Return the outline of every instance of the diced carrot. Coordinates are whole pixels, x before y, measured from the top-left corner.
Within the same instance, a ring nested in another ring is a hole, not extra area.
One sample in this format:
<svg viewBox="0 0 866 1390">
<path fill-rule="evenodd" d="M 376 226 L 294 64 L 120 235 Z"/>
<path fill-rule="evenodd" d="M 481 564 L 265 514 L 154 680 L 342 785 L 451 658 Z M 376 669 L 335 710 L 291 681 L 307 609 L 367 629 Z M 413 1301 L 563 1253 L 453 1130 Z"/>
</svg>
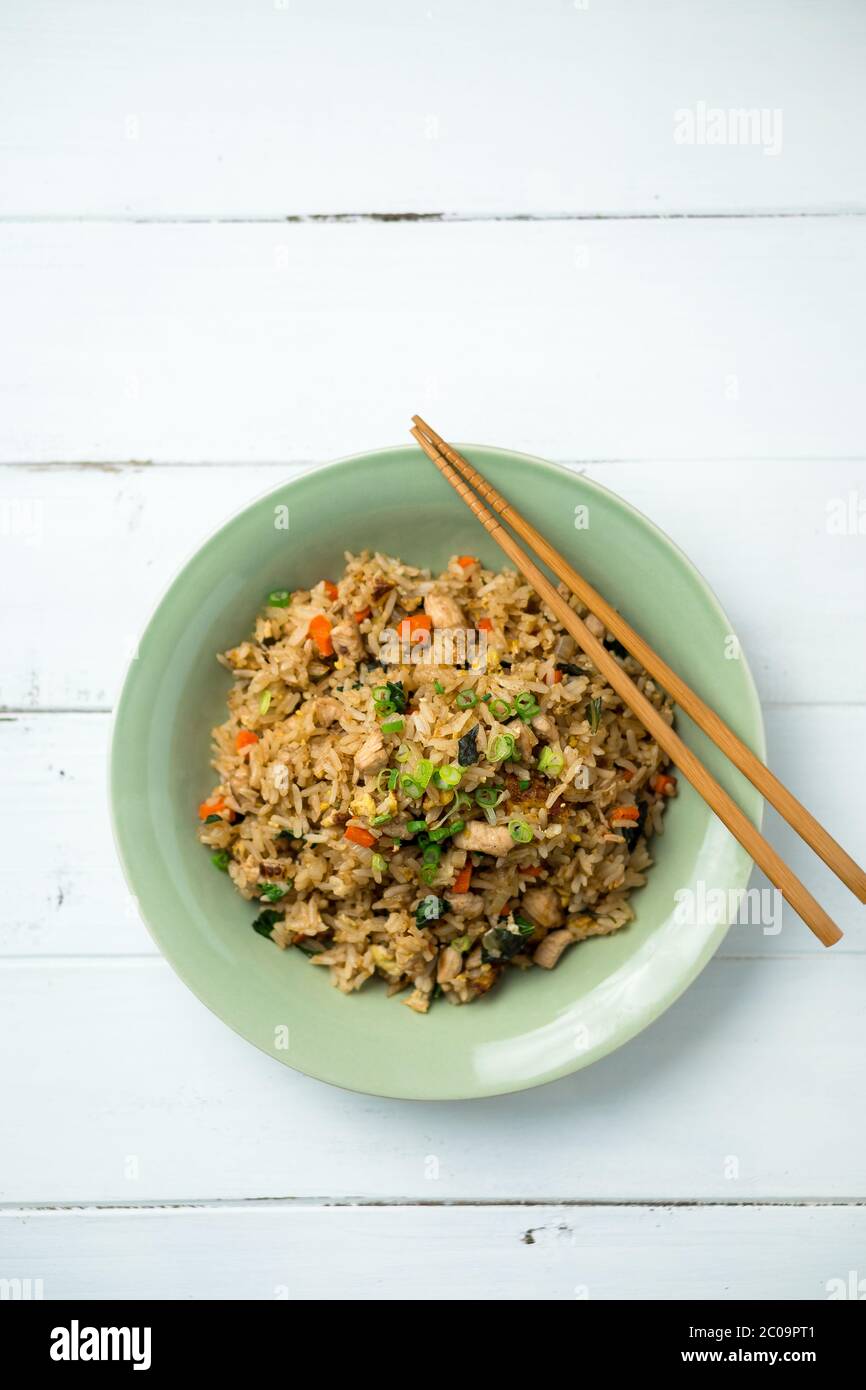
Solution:
<svg viewBox="0 0 866 1390">
<path fill-rule="evenodd" d="M 345 838 L 364 847 L 370 847 L 376 844 L 376 837 L 368 830 L 361 826 L 355 825 L 349 825 L 345 831 Z"/>
<path fill-rule="evenodd" d="M 541 866 L 528 866 L 520 869 L 520 872 L 523 876 L 534 877 L 540 876 L 543 871 Z"/>
<path fill-rule="evenodd" d="M 198 810 L 198 815 L 201 820 L 206 820 L 209 815 L 219 814 L 225 809 L 226 805 L 224 798 L 221 796 L 213 796 L 200 803 Z"/>
<path fill-rule="evenodd" d="M 555 684 L 561 683 L 563 679 L 563 672 L 558 669 L 554 669 L 552 676 L 552 683 Z"/>
<path fill-rule="evenodd" d="M 615 808 L 611 816 L 611 822 L 616 823 L 622 821 L 637 821 L 639 817 L 639 811 L 637 805 L 629 805 Z"/>
<path fill-rule="evenodd" d="M 457 557 L 458 564 L 464 568 L 468 568 L 477 563 L 477 558 L 471 556 L 463 555 Z"/>
<path fill-rule="evenodd" d="M 456 894 L 461 894 L 465 893 L 469 890 L 473 869 L 471 862 L 467 862 L 458 874 L 450 891 Z"/>
<path fill-rule="evenodd" d="M 359 624 L 371 616 L 371 608 L 368 606 L 361 610 L 355 611 L 353 614 L 354 620 Z"/>
<path fill-rule="evenodd" d="M 316 614 L 311 620 L 308 630 L 308 636 L 312 637 L 322 658 L 333 655 L 334 651 L 331 635 L 331 622 L 324 614 Z"/>
<path fill-rule="evenodd" d="M 329 580 L 324 580 L 323 585 L 327 597 L 332 601 L 336 601 L 339 595 L 339 592 L 336 584 Z"/>
<path fill-rule="evenodd" d="M 236 751 L 240 752 L 245 748 L 254 744 L 259 741 L 258 735 L 249 730 L 242 729 L 237 734 L 235 740 L 235 745 Z"/>
<path fill-rule="evenodd" d="M 511 903 L 507 902 L 500 911 L 499 917 L 509 916 L 511 910 Z"/>
<path fill-rule="evenodd" d="M 429 633 L 432 628 L 432 619 L 425 612 L 411 614 L 400 623 L 398 631 L 401 638 L 414 642 L 422 639 L 425 633 Z"/>
<path fill-rule="evenodd" d="M 477 623 L 477 629 L 485 631 L 489 631 L 493 630 L 493 623 L 491 619 L 487 618 L 480 618 Z"/>
<path fill-rule="evenodd" d="M 672 796 L 676 794 L 677 788 L 677 779 L 667 774 L 659 773 L 650 780 L 650 788 L 658 794 L 666 796 Z"/>
<path fill-rule="evenodd" d="M 634 775 L 633 771 L 630 769 L 621 769 L 621 773 L 624 781 L 629 782 L 633 779 Z"/>
</svg>

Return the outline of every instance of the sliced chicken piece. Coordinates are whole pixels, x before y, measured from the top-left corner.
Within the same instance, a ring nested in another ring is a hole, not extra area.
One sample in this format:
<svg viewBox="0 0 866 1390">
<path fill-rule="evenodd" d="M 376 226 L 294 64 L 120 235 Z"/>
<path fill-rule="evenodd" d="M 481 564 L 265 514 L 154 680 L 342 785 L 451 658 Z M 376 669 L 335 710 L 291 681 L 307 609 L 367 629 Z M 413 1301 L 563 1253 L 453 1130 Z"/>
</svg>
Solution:
<svg viewBox="0 0 866 1390">
<path fill-rule="evenodd" d="M 342 706 L 338 700 L 329 696 L 322 696 L 316 699 L 314 706 L 314 716 L 317 724 L 323 728 L 339 721 L 342 713 Z"/>
<path fill-rule="evenodd" d="M 568 929 L 563 928 L 549 933 L 542 941 L 536 949 L 533 958 L 535 964 L 546 969 L 553 969 L 566 948 L 572 943 L 574 939 Z"/>
<path fill-rule="evenodd" d="M 483 914 L 483 900 L 480 895 L 470 892 L 454 893 L 446 896 L 448 910 L 468 920 L 474 919 Z"/>
<path fill-rule="evenodd" d="M 549 929 L 559 927 L 563 919 L 563 911 L 558 894 L 552 887 L 534 887 L 525 891 L 521 899 L 522 906 L 526 913 L 538 926 Z"/>
<path fill-rule="evenodd" d="M 438 958 L 437 975 L 437 980 L 440 984 L 452 980 L 463 971 L 463 959 L 461 953 L 449 945 L 441 951 Z"/>
<path fill-rule="evenodd" d="M 530 721 L 533 730 L 542 738 L 551 741 L 556 741 L 558 737 L 558 731 L 555 721 L 549 716 L 545 714 L 539 714 Z"/>
<path fill-rule="evenodd" d="M 523 720 L 517 719 L 509 722 L 506 726 L 514 738 L 522 760 L 526 763 L 531 758 L 532 752 L 538 741 L 534 733 Z"/>
<path fill-rule="evenodd" d="M 331 631 L 331 640 L 336 654 L 340 657 L 354 661 L 360 660 L 364 653 L 364 647 L 363 640 L 356 623 L 352 621 L 348 621 L 335 625 Z"/>
<path fill-rule="evenodd" d="M 385 748 L 380 730 L 376 729 L 368 737 L 354 755 L 355 766 L 362 775 L 378 771 L 388 763 L 388 754 Z"/>
<path fill-rule="evenodd" d="M 463 613 L 456 601 L 447 594 L 433 590 L 426 595 L 424 601 L 424 607 L 426 614 L 431 618 L 434 629 L 444 629 L 464 627 L 466 625 Z"/>
<path fill-rule="evenodd" d="M 513 847 L 515 843 L 507 826 L 492 826 L 483 821 L 475 820 L 468 823 L 465 829 L 457 834 L 452 841 L 456 848 L 471 852 L 481 852 L 499 857 L 506 854 Z"/>
</svg>

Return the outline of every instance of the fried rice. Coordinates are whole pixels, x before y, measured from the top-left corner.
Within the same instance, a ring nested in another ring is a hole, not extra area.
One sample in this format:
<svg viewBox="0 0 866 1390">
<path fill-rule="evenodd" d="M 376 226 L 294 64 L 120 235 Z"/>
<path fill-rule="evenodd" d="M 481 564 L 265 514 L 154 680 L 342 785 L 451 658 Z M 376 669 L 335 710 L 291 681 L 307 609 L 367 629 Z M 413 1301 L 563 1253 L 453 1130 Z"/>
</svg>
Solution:
<svg viewBox="0 0 866 1390">
<path fill-rule="evenodd" d="M 252 926 L 281 948 L 298 947 L 347 994 L 380 975 L 411 1009 L 425 1014 L 435 998 L 466 1004 L 488 992 L 511 966 L 552 968 L 571 944 L 619 930 L 634 916 L 628 900 L 652 863 L 646 841 L 661 830 L 665 800 L 677 790 L 661 750 L 519 574 L 486 570 L 473 556 L 454 557 L 437 577 L 385 554 L 347 555 L 343 577 L 303 590 L 271 592 L 251 636 L 218 658 L 232 674 L 227 720 L 213 731 L 217 784 L 199 809 L 201 839 L 241 896 L 260 905 Z M 586 620 L 669 724 L 674 721 L 671 701 L 591 614 Z M 573 609 L 584 617 L 584 605 L 562 588 Z"/>
</svg>

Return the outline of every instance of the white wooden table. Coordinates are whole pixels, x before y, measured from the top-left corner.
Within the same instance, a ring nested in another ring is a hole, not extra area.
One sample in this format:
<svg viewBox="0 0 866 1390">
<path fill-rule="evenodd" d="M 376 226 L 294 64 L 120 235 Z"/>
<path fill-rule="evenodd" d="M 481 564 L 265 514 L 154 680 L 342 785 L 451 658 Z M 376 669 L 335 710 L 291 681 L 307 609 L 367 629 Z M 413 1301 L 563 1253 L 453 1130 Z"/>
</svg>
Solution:
<svg viewBox="0 0 866 1390">
<path fill-rule="evenodd" d="M 773 765 L 856 856 L 866 856 L 866 466 L 862 400 L 866 352 L 866 168 L 864 161 L 866 6 L 772 0 L 721 8 L 714 0 L 509 0 L 332 0 L 69 1 L 9 0 L 0 19 L 4 70 L 0 90 L 0 560 L 3 598 L 0 1006 L 4 1063 L 0 1077 L 0 1277 L 41 1279 L 45 1296 L 590 1298 L 657 1296 L 821 1298 L 866 1276 L 866 959 L 863 911 L 770 813 L 768 832 L 847 932 L 828 953 L 790 916 L 777 937 L 738 927 L 684 998 L 636 1041 L 588 1070 L 540 1091 L 474 1104 L 406 1104 L 341 1093 L 284 1070 L 227 1031 L 176 980 L 131 910 L 109 838 L 104 763 L 112 703 L 138 631 L 177 566 L 224 517 L 301 466 L 403 439 L 408 413 L 420 409 L 451 436 L 533 450 L 584 470 L 650 514 L 695 559 L 731 613 L 761 687 Z M 738 118 L 723 117 L 724 144 L 697 143 L 715 109 L 762 108 L 757 144 L 734 144 Z"/>
</svg>

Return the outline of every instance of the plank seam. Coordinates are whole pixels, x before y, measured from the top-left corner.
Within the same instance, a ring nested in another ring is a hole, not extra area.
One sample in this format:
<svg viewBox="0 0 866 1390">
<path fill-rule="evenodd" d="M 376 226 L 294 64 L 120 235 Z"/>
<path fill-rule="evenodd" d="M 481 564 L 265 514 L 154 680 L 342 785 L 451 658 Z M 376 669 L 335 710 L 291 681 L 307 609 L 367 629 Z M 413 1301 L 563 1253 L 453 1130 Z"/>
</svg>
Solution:
<svg viewBox="0 0 866 1390">
<path fill-rule="evenodd" d="M 313 1197 L 284 1197 L 212 1198 L 131 1203 L 107 1202 L 0 1203 L 0 1217 L 52 1216 L 57 1214 L 108 1215 L 246 1211 L 259 1208 L 354 1210 L 535 1210 L 549 1208 L 576 1210 L 632 1209 L 642 1211 L 725 1209 L 848 1209 L 866 1207 L 866 1197 L 848 1197 L 758 1198 L 741 1200 L 678 1198 L 616 1199 L 524 1198 L 418 1200 L 413 1198 Z"/>
<path fill-rule="evenodd" d="M 640 222 L 743 220 L 773 220 L 859 218 L 866 216 L 866 209 L 853 205 L 833 208 L 809 208 L 696 210 L 680 209 L 661 212 L 656 210 L 575 212 L 549 211 L 491 213 L 446 211 L 338 212 L 296 214 L 248 214 L 231 216 L 168 214 L 151 215 L 85 214 L 36 215 L 25 212 L 0 216 L 0 225 L 24 226 L 63 225 L 211 226 L 280 225 L 423 224 L 427 225 L 513 223 Z"/>
</svg>

